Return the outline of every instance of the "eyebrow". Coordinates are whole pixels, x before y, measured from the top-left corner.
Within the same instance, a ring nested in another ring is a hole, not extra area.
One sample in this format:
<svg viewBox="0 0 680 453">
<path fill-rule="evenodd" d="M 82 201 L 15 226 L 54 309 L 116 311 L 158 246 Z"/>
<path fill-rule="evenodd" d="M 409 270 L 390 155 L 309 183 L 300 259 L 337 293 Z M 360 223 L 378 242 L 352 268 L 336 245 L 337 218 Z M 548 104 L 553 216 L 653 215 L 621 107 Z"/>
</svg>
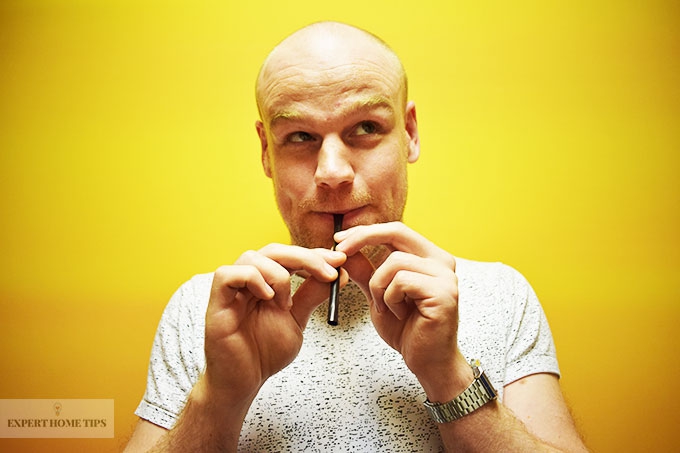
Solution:
<svg viewBox="0 0 680 453">
<path fill-rule="evenodd" d="M 273 116 L 270 122 L 270 127 L 274 127 L 278 123 L 288 121 L 292 121 L 299 120 L 304 116 L 300 112 L 292 110 L 285 110 L 279 112 Z"/>
<path fill-rule="evenodd" d="M 366 98 L 360 99 L 354 102 L 344 109 L 339 112 L 339 116 L 349 116 L 358 112 L 382 108 L 389 110 L 390 112 L 394 112 L 394 105 L 389 98 L 382 96 L 371 96 Z M 270 121 L 270 128 L 281 122 L 304 120 L 305 115 L 296 110 L 282 110 L 275 114 Z"/>
</svg>

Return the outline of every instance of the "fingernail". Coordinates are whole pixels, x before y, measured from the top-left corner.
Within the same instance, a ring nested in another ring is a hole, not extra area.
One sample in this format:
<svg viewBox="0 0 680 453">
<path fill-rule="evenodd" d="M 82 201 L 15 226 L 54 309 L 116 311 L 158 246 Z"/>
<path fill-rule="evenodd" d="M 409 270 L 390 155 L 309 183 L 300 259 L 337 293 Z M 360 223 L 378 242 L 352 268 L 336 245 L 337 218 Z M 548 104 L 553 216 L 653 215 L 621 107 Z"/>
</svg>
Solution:
<svg viewBox="0 0 680 453">
<path fill-rule="evenodd" d="M 333 250 L 331 255 L 328 255 L 327 258 L 328 261 L 332 261 L 334 264 L 339 263 L 343 263 L 346 259 L 347 257 L 345 253 L 341 251 L 337 251 Z M 329 266 L 336 268 L 335 267 L 337 266 L 333 266 L 329 264 Z"/>
</svg>

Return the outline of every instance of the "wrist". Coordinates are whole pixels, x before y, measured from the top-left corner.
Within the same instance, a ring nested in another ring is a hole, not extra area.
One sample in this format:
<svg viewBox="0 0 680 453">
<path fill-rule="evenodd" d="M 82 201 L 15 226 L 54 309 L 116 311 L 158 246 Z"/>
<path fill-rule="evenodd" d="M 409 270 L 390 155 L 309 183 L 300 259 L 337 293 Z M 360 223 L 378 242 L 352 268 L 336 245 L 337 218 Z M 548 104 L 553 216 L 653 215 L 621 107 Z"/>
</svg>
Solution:
<svg viewBox="0 0 680 453">
<path fill-rule="evenodd" d="M 427 367 L 427 372 L 416 375 L 429 401 L 436 402 L 442 402 L 451 400 L 461 394 L 474 381 L 474 374 L 469 364 L 458 350 L 451 363 L 445 366 L 433 367 Z"/>
<path fill-rule="evenodd" d="M 203 412 L 215 419 L 231 419 L 235 421 L 244 419 L 259 389 L 250 394 L 246 392 L 240 392 L 236 389 L 231 389 L 227 386 L 223 385 L 212 385 L 210 379 L 207 374 L 203 374 L 194 386 L 188 399 Z"/>
<path fill-rule="evenodd" d="M 220 392 L 213 392 L 207 382 L 204 374 L 194 386 L 180 416 L 175 425 L 164 438 L 162 447 L 158 451 L 178 452 L 195 451 L 237 451 L 238 441 L 243 422 L 250 404 L 234 404 L 229 399 L 225 399 Z"/>
<path fill-rule="evenodd" d="M 447 423 L 461 418 L 481 408 L 497 398 L 497 393 L 492 384 L 484 372 L 478 360 L 473 360 L 470 364 L 474 379 L 472 383 L 460 394 L 451 400 L 444 402 L 432 401 L 428 399 L 424 404 L 430 415 L 437 423 Z"/>
</svg>

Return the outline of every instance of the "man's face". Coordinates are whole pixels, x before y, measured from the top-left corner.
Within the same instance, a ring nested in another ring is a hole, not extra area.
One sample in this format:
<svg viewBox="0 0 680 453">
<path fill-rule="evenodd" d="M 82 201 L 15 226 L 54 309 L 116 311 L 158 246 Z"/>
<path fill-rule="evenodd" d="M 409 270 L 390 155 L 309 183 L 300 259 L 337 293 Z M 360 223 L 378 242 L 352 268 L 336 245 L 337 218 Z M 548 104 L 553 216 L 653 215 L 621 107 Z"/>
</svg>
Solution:
<svg viewBox="0 0 680 453">
<path fill-rule="evenodd" d="M 257 127 L 262 145 L 262 161 L 265 172 L 273 181 L 278 207 L 290 231 L 293 244 L 309 247 L 328 247 L 332 246 L 333 214 L 344 214 L 343 229 L 356 225 L 401 220 L 407 192 L 407 164 L 418 158 L 418 139 L 414 105 L 404 103 L 401 76 L 386 63 L 381 55 L 373 55 L 369 49 L 359 57 L 353 55 L 325 60 L 317 58 L 302 62 L 292 63 L 288 60 L 276 66 L 270 77 L 266 78 L 260 98 L 262 121 Z"/>
</svg>

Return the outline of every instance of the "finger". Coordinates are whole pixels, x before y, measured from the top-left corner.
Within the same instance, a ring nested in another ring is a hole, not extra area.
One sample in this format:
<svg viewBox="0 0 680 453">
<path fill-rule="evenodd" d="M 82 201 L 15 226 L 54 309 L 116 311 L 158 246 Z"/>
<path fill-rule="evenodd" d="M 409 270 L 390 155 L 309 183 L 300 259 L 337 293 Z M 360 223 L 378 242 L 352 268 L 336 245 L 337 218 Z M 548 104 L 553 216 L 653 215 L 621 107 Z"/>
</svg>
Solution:
<svg viewBox="0 0 680 453">
<path fill-rule="evenodd" d="M 274 289 L 267 283 L 259 270 L 255 266 L 241 265 L 232 265 L 230 266 L 223 266 L 216 270 L 213 278 L 212 293 L 222 301 L 222 305 L 225 306 L 234 301 L 238 292 L 246 290 L 256 298 L 264 300 L 269 300 L 273 298 L 275 293 Z"/>
<path fill-rule="evenodd" d="M 406 270 L 400 270 L 383 293 L 384 303 L 400 320 L 410 315 L 412 309 L 416 309 L 423 318 L 434 320 L 450 319 L 457 316 L 458 289 L 455 281 L 445 277 L 430 276 Z"/>
<path fill-rule="evenodd" d="M 257 270 L 266 282 L 274 291 L 273 300 L 283 309 L 289 309 L 292 304 L 290 285 L 290 274 L 286 268 L 274 260 L 258 252 L 252 251 L 246 251 L 237 261 L 238 265 L 245 266 L 249 266 Z"/>
<path fill-rule="evenodd" d="M 259 250 L 260 254 L 269 258 L 283 266 L 290 273 L 300 272 L 306 275 L 310 275 L 318 280 L 325 281 L 331 281 L 337 278 L 337 273 L 336 268 L 343 264 L 347 256 L 343 253 L 321 248 L 309 249 L 304 247 L 279 244 L 270 244 Z"/>
<path fill-rule="evenodd" d="M 291 313 L 302 330 L 304 330 L 311 315 L 317 307 L 327 299 L 329 294 L 329 283 L 325 282 L 321 282 L 313 278 L 307 278 L 300 286 L 293 296 L 293 305 L 291 309 Z M 344 287 L 349 280 L 348 272 L 343 269 L 340 273 L 340 286 Z"/>
<path fill-rule="evenodd" d="M 437 246 L 426 238 L 400 222 L 387 223 L 368 225 L 361 225 L 353 227 L 335 234 L 334 238 L 338 243 L 335 249 L 349 255 L 353 255 L 366 245 L 386 245 L 394 250 L 398 250 L 424 257 L 436 258 L 455 270 L 455 259 L 447 252 Z"/>
<path fill-rule="evenodd" d="M 389 304 L 396 304 L 407 298 L 418 300 L 436 295 L 432 281 L 443 282 L 436 287 L 443 292 L 441 296 L 448 297 L 451 293 L 457 295 L 457 278 L 454 272 L 435 259 L 428 259 L 398 251 L 392 253 L 376 271 L 370 281 L 370 288 L 373 299 L 378 303 L 382 302 L 398 315 L 402 316 L 405 311 L 400 308 L 393 309 Z M 390 296 L 388 289 L 394 290 L 400 288 L 402 295 Z M 384 297 L 390 297 L 389 301 Z"/>
<path fill-rule="evenodd" d="M 274 290 L 268 285 L 259 271 L 254 266 L 233 265 L 231 266 L 223 266 L 215 271 L 211 291 L 206 317 L 206 333 L 218 327 L 220 331 L 230 333 L 236 330 L 249 311 L 254 307 L 253 300 L 271 300 L 274 296 Z"/>
<path fill-rule="evenodd" d="M 382 265 L 377 268 L 371 279 L 371 289 L 375 286 L 381 288 L 386 288 L 399 270 L 407 270 L 429 276 L 446 276 L 455 279 L 455 273 L 449 268 L 436 259 L 424 258 L 413 254 L 396 251 L 389 255 Z"/>
<path fill-rule="evenodd" d="M 375 271 L 375 269 L 370 261 L 362 253 L 358 253 L 348 257 L 343 267 L 348 272 L 350 279 L 358 285 L 367 299 L 373 304 L 375 304 L 375 308 L 379 313 L 388 309 L 385 306 L 381 295 L 376 300 L 372 295 L 370 285 L 370 281 Z"/>
<path fill-rule="evenodd" d="M 432 277 L 417 273 L 402 270 L 398 272 L 383 293 L 384 304 L 398 319 L 402 320 L 409 316 L 413 309 L 417 309 L 424 315 L 428 314 L 421 311 L 420 301 L 434 299 L 436 292 L 432 289 L 436 283 L 436 279 Z"/>
</svg>

